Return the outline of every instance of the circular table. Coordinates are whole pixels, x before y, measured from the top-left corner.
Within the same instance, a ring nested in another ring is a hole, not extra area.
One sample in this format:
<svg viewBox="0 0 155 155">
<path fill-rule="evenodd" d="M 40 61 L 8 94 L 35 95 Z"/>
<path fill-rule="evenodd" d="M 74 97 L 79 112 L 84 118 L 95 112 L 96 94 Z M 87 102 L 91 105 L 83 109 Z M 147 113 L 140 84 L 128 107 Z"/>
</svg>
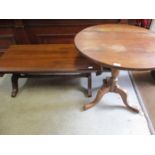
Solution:
<svg viewBox="0 0 155 155">
<path fill-rule="evenodd" d="M 139 112 L 138 108 L 128 103 L 127 97 L 127 93 L 125 90 L 121 89 L 117 82 L 118 75 L 120 70 L 150 70 L 155 69 L 155 34 L 149 30 L 140 27 L 123 24 L 103 24 L 105 25 L 100 25 L 89 27 L 81 31 L 76 35 L 74 40 L 76 48 L 85 56 L 91 59 L 97 63 L 105 67 L 111 68 L 112 73 L 111 77 L 104 80 L 104 84 L 99 90 L 97 94 L 95 100 L 90 103 L 85 105 L 84 108 L 86 110 L 96 105 L 100 100 L 105 93 L 112 92 L 119 93 L 124 103 L 129 109 L 134 111 Z"/>
</svg>

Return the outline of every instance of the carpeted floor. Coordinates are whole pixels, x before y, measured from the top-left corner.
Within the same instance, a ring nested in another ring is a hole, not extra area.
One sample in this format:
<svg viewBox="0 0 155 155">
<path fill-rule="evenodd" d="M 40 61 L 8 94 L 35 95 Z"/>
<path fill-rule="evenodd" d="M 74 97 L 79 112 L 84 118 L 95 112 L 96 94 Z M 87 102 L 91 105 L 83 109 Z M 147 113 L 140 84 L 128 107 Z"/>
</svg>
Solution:
<svg viewBox="0 0 155 155">
<path fill-rule="evenodd" d="M 87 83 L 87 79 L 83 78 L 79 79 L 48 79 L 20 79 L 20 86 L 19 93 L 15 99 L 10 97 L 11 88 L 10 75 L 6 75 L 0 79 L 0 134 L 3 135 L 15 134 L 30 135 L 39 134 L 43 135 L 56 134 L 96 134 L 94 135 L 101 134 L 151 134 L 145 117 L 142 111 L 138 114 L 132 112 L 127 110 L 122 102 L 121 98 L 118 95 L 110 93 L 104 96 L 104 97 L 98 105 L 91 109 L 87 111 L 82 111 L 82 106 L 93 99 L 98 89 L 102 84 L 102 78 L 110 74 L 108 73 L 104 73 L 98 77 L 93 76 L 93 98 L 88 98 L 86 94 Z M 136 105 L 140 107 L 137 97 L 127 72 L 123 71 L 122 70 L 119 80 L 120 85 L 128 90 L 129 96 L 129 101 Z"/>
<path fill-rule="evenodd" d="M 155 130 L 155 80 L 151 77 L 150 72 L 151 71 L 144 71 L 140 72 L 134 71 L 136 72 L 132 72 L 134 81 L 135 81 L 136 86 L 142 98 L 144 104 L 146 108 L 147 114 L 148 112 L 149 118 L 150 118 L 154 128 Z"/>
</svg>

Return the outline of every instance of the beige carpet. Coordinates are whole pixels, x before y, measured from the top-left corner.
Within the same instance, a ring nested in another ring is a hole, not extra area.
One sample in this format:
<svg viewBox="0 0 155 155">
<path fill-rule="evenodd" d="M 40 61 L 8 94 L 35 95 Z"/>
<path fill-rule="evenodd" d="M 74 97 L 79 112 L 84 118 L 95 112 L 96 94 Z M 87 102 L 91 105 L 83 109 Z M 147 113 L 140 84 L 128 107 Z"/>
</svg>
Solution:
<svg viewBox="0 0 155 155">
<path fill-rule="evenodd" d="M 154 127 L 155 130 L 155 80 L 151 77 L 150 72 L 151 71 L 146 71 L 138 72 L 134 71 L 136 72 L 132 72 L 134 80 L 139 92 L 141 97 L 142 97 L 143 103 L 144 103 L 148 114 L 150 119 L 151 119 L 152 123 Z"/>
<path fill-rule="evenodd" d="M 40 134 L 44 135 L 55 134 L 100 134 L 150 134 L 147 122 L 142 111 L 138 114 L 132 112 L 127 110 L 122 102 L 121 98 L 115 94 L 112 93 L 106 94 L 99 104 L 93 108 L 89 110 L 84 112 L 81 110 L 82 106 L 93 99 L 98 89 L 102 83 L 102 78 L 110 74 L 108 73 L 104 73 L 98 77 L 93 76 L 93 97 L 88 99 L 86 95 L 87 81 L 85 78 L 68 80 L 68 79 L 24 79 L 20 79 L 20 87 L 18 96 L 15 98 L 10 97 L 11 88 L 10 75 L 6 75 L 2 78 L 0 78 L 0 134 L 34 134 Z M 128 90 L 129 94 L 129 101 L 138 106 L 140 106 L 138 100 L 127 72 L 123 71 L 120 76 L 119 81 L 120 85 Z"/>
</svg>

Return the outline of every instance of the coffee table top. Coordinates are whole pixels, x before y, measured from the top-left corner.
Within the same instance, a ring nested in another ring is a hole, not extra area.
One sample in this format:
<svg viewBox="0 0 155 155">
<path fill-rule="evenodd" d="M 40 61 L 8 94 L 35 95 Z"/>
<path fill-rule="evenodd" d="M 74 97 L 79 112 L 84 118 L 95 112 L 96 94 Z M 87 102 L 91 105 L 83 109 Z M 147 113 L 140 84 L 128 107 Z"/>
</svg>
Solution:
<svg viewBox="0 0 155 155">
<path fill-rule="evenodd" d="M 41 44 L 37 45 L 12 45 L 0 58 L 0 72 L 6 73 L 21 72 L 23 73 L 30 72 L 34 73 L 39 72 L 39 73 L 43 72 L 47 73 L 51 72 L 53 73 L 76 72 L 82 73 L 82 72 L 86 73 L 87 71 L 90 72 L 99 69 L 98 65 L 83 56 L 81 56 L 73 44 Z"/>
<path fill-rule="evenodd" d="M 155 69 L 155 33 L 154 33 L 149 30 L 140 27 L 123 24 L 103 24 L 105 25 L 100 25 L 89 27 L 83 30 L 77 34 L 74 41 L 75 41 L 75 45 L 80 52 L 87 57 L 106 67 L 115 68 L 126 70 L 144 70 Z"/>
</svg>

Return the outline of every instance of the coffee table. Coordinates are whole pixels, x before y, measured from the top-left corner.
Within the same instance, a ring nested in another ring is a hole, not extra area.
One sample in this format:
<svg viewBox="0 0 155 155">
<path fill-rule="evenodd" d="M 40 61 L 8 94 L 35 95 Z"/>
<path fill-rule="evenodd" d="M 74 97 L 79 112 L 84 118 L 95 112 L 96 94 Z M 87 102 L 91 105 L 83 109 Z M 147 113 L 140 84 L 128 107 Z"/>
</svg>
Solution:
<svg viewBox="0 0 155 155">
<path fill-rule="evenodd" d="M 9 47 L 6 51 L 0 58 L 0 73 L 8 74 L 12 74 L 12 97 L 16 97 L 18 90 L 18 79 L 21 78 L 31 78 L 35 77 L 39 78 L 50 77 L 60 77 L 69 78 L 80 77 L 84 77 L 88 78 L 88 96 L 90 97 L 92 93 L 91 88 L 91 73 L 94 72 L 100 72 L 101 68 L 92 61 L 79 54 L 79 53 L 75 47 L 74 44 L 38 44 L 30 45 L 26 44 L 28 45 L 13 45 Z"/>
<path fill-rule="evenodd" d="M 83 55 L 97 63 L 106 67 L 110 68 L 112 72 L 112 76 L 104 80 L 104 84 L 99 90 L 97 94 L 95 99 L 90 103 L 85 105 L 84 108 L 86 110 L 96 105 L 101 99 L 104 94 L 111 92 L 118 93 L 121 97 L 125 105 L 131 110 L 135 112 L 139 112 L 139 109 L 128 102 L 127 95 L 127 91 L 121 88 L 117 83 L 120 70 L 138 70 L 138 71 L 155 69 L 155 33 L 152 32 L 146 29 L 134 26 L 123 24 L 103 24 L 105 25 L 100 25 L 89 27 L 83 30 L 77 34 L 74 41 L 76 47 Z"/>
</svg>

